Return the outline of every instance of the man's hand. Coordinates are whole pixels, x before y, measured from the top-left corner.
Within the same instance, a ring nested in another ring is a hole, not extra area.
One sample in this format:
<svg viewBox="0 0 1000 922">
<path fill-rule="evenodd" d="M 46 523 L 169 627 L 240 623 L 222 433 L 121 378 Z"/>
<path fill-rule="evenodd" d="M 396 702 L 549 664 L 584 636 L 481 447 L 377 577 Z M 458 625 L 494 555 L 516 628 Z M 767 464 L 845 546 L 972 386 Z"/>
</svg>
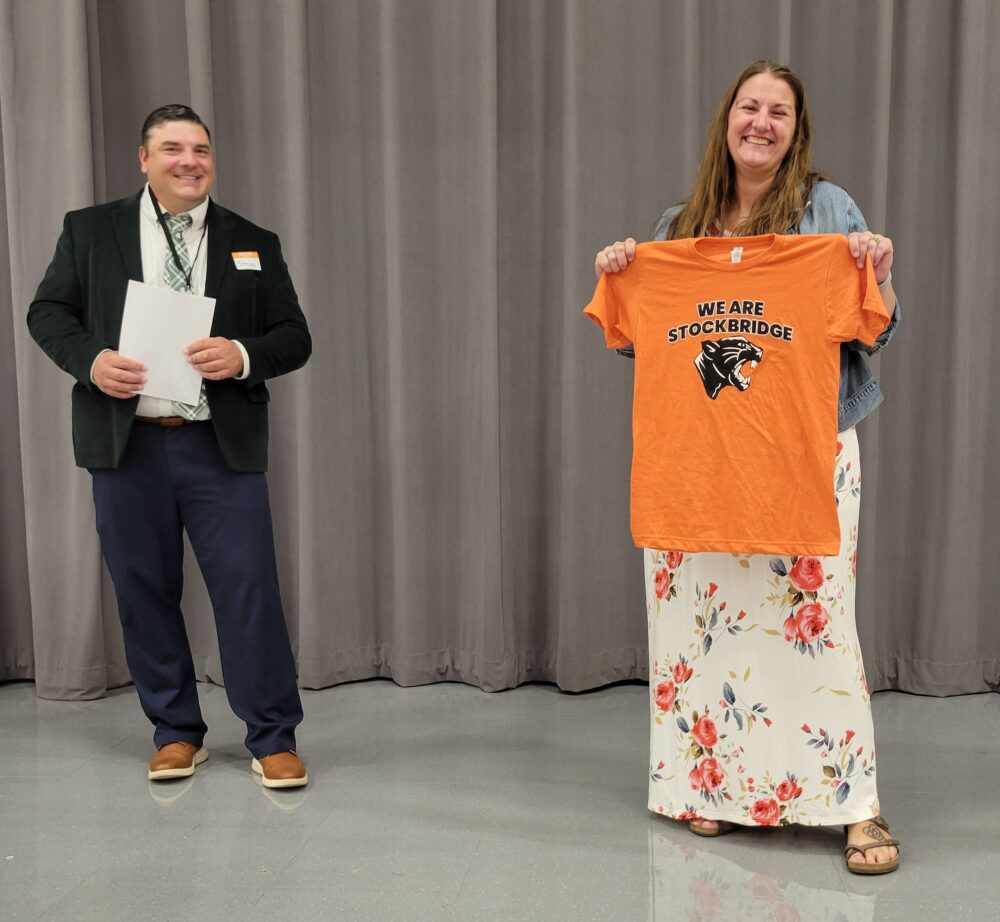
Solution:
<svg viewBox="0 0 1000 922">
<path fill-rule="evenodd" d="M 192 365 L 205 379 L 221 380 L 237 376 L 243 372 L 243 358 L 240 349 L 229 339 L 222 337 L 211 337 L 192 342 L 184 351 Z"/>
<path fill-rule="evenodd" d="M 146 366 L 136 360 L 124 356 L 114 350 L 106 350 L 99 355 L 94 362 L 91 373 L 94 383 L 101 391 L 109 396 L 120 399 L 130 399 L 144 386 Z"/>
</svg>

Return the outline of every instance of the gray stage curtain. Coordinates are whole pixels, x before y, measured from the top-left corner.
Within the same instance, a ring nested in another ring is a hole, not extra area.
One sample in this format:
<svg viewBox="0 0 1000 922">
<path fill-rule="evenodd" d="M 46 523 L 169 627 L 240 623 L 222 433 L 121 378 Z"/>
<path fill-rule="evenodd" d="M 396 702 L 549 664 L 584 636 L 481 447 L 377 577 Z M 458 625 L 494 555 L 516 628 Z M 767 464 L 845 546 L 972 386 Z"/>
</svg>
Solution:
<svg viewBox="0 0 1000 922">
<path fill-rule="evenodd" d="M 579 314 L 593 288 L 592 260 L 598 247 L 630 233 L 643 238 L 664 207 L 682 198 L 691 182 L 708 120 L 725 85 L 748 62 L 763 55 L 787 62 L 805 78 L 817 127 L 815 164 L 853 193 L 873 227 L 892 235 L 905 325 L 877 365 L 888 403 L 862 427 L 864 493 L 857 610 L 872 684 L 937 695 L 1000 687 L 1000 566 L 996 565 L 1000 491 L 991 490 L 1000 443 L 997 419 L 1000 202 L 1000 5 L 984 0 L 840 0 L 822 3 L 617 0 L 0 0 L 0 124 L 3 172 L 0 240 L 0 433 L 0 679 L 34 679 L 42 697 L 91 697 L 128 680 L 111 588 L 97 550 L 88 474 L 72 466 L 68 379 L 29 341 L 23 315 L 53 250 L 64 211 L 129 194 L 141 185 L 135 154 L 142 117 L 162 102 L 190 102 L 214 128 L 221 202 L 279 233 L 314 333 L 315 355 L 304 371 L 274 383 L 270 480 L 282 584 L 303 687 L 383 675 L 405 684 L 459 679 L 492 690 L 539 678 L 573 691 L 646 674 L 641 554 L 630 546 L 627 521 L 631 364 L 605 352 L 598 332 Z M 199 677 L 222 681 L 207 594 L 190 559 L 185 605 Z"/>
</svg>

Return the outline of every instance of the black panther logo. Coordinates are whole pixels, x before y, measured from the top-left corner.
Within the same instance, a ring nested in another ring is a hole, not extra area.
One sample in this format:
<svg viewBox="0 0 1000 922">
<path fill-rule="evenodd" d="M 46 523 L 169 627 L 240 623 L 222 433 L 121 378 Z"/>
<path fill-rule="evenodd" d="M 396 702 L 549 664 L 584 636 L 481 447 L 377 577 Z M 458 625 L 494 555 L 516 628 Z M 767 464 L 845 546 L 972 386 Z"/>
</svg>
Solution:
<svg viewBox="0 0 1000 922">
<path fill-rule="evenodd" d="M 751 368 L 756 367 L 763 355 L 763 350 L 742 337 L 729 337 L 714 341 L 708 340 L 702 342 L 702 351 L 693 361 L 703 382 L 707 394 L 713 401 L 724 387 L 735 386 L 740 392 L 745 391 L 750 387 L 751 381 L 749 377 L 742 374 L 741 369 L 746 362 L 750 362 Z"/>
</svg>

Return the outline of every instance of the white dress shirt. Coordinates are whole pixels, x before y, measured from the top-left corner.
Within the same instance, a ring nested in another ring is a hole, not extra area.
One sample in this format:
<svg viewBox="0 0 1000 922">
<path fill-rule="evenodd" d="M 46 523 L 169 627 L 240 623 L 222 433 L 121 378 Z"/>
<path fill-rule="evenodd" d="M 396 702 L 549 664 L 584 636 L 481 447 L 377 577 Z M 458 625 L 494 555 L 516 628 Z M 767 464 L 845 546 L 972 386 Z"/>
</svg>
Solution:
<svg viewBox="0 0 1000 922">
<path fill-rule="evenodd" d="M 164 278 L 166 261 L 173 258 L 171 251 L 162 227 L 157 219 L 147 184 L 140 199 L 140 243 L 143 278 L 145 283 L 161 287 L 169 287 Z M 207 197 L 203 202 L 188 212 L 192 219 L 192 224 L 183 232 L 188 255 L 192 263 L 190 286 L 192 294 L 203 295 L 205 286 L 208 242 L 205 232 L 205 220 L 209 202 Z M 177 412 L 171 400 L 141 394 L 135 415 L 147 417 L 174 416 Z M 234 340 L 243 357 L 243 369 L 237 379 L 242 380 L 249 376 L 250 365 L 248 355 L 242 344 Z M 197 421 L 211 418 L 207 405 L 196 416 Z"/>
</svg>

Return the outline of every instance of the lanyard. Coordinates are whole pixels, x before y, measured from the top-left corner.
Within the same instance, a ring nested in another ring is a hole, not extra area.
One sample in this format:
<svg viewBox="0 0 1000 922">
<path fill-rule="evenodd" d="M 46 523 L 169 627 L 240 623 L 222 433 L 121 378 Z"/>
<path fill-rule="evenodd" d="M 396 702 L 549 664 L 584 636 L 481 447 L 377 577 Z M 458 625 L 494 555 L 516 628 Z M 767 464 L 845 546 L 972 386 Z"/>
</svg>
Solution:
<svg viewBox="0 0 1000 922">
<path fill-rule="evenodd" d="M 160 206 L 157 198 L 150 185 L 148 191 L 158 221 L 166 237 L 169 248 L 176 266 L 184 279 L 186 290 L 191 293 L 191 281 L 194 268 L 207 232 L 207 219 L 203 224 L 203 228 L 194 257 L 191 261 L 189 269 L 185 272 L 173 239 L 166 222 L 166 218 Z"/>
</svg>

